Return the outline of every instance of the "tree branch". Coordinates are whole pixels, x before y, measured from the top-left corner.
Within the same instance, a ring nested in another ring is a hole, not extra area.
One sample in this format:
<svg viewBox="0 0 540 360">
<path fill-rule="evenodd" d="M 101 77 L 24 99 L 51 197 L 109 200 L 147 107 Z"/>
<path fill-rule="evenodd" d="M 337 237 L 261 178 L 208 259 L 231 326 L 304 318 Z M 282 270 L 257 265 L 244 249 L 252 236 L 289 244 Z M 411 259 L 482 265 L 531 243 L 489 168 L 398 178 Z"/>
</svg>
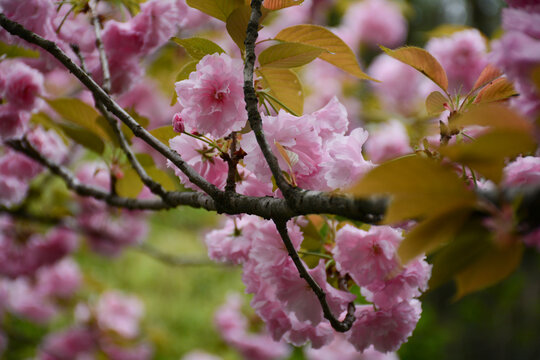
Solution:
<svg viewBox="0 0 540 360">
<path fill-rule="evenodd" d="M 288 234 L 286 223 L 287 223 L 288 219 L 279 218 L 281 219 L 273 219 L 277 229 L 289 254 L 300 275 L 308 284 L 316 295 L 321 305 L 325 317 L 336 331 L 341 332 L 345 332 L 350 329 L 355 320 L 354 311 L 355 313 L 355 307 L 353 302 L 348 304 L 347 315 L 343 321 L 339 321 L 333 314 L 326 300 L 326 294 L 324 291 L 311 276 L 308 272 L 295 249 L 293 244 Z"/>
<path fill-rule="evenodd" d="M 258 99 L 254 88 L 253 81 L 254 64 L 256 59 L 255 50 L 255 43 L 258 36 L 258 30 L 261 13 L 262 0 L 251 0 L 251 6 L 252 10 L 246 33 L 245 45 L 246 53 L 244 69 L 244 97 L 246 104 L 246 109 L 250 126 L 256 137 L 257 142 L 270 169 L 278 187 L 287 200 L 294 192 L 294 188 L 288 182 L 283 175 L 276 157 L 273 153 L 267 141 L 263 131 L 262 119 L 258 109 Z"/>
<path fill-rule="evenodd" d="M 190 181 L 196 185 L 212 197 L 216 198 L 221 192 L 217 187 L 207 181 L 190 166 L 185 162 L 179 154 L 162 143 L 139 124 L 121 107 L 83 70 L 72 61 L 54 42 L 47 40 L 36 34 L 26 29 L 21 25 L 8 19 L 2 12 L 0 15 L 0 25 L 10 33 L 44 49 L 57 59 L 72 73 L 91 91 L 95 98 L 100 100 L 107 109 L 128 126 L 135 136 L 139 137 L 169 160 L 183 172 L 188 177 Z"/>
<path fill-rule="evenodd" d="M 98 15 L 96 11 L 96 0 L 89 0 L 88 5 L 90 11 L 95 34 L 96 40 L 96 45 L 100 58 L 101 65 L 103 76 L 103 82 L 102 87 L 105 92 L 110 93 L 111 89 L 111 84 L 109 66 L 106 55 L 102 40 L 101 33 L 101 24 Z"/>
</svg>

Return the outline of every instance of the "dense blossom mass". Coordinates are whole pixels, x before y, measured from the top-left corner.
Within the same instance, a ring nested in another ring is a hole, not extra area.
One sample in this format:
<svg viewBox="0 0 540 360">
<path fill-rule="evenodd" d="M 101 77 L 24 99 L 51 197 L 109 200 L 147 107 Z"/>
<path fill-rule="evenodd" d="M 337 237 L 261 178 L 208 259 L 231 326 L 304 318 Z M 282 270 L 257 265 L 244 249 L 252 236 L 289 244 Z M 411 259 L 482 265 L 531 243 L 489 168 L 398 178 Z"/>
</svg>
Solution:
<svg viewBox="0 0 540 360">
<path fill-rule="evenodd" d="M 284 359 L 298 354 L 294 347 L 302 347 L 305 360 L 397 360 L 399 347 L 412 335 L 422 313 L 421 295 L 428 290 L 432 273 L 440 277 L 425 255 L 444 248 L 451 240 L 445 230 L 465 238 L 485 234 L 487 258 L 520 254 L 525 246 L 540 250 L 540 233 L 535 218 L 510 197 L 540 185 L 537 120 L 540 115 L 540 5 L 535 1 L 510 1 L 502 11 L 502 35 L 492 41 L 477 29 L 435 31 L 424 47 L 379 51 L 379 45 L 394 48 L 404 45 L 409 29 L 406 14 L 397 2 L 386 0 L 351 1 L 309 0 L 294 2 L 264 1 L 263 23 L 255 46 L 251 34 L 244 40 L 250 9 L 240 3 L 217 9 L 202 0 L 104 1 L 0 0 L 2 18 L 0 75 L 0 357 L 19 348 L 17 321 L 39 327 L 30 357 L 42 360 L 79 359 L 145 360 L 161 356 L 160 332 L 144 322 L 145 304 L 136 296 L 101 285 L 84 270 L 89 251 L 108 258 L 120 257 L 127 248 L 147 249 L 145 240 L 152 232 L 150 211 L 186 205 L 223 212 L 222 224 L 203 235 L 210 260 L 240 267 L 246 294 L 250 294 L 249 311 L 241 294 L 229 294 L 213 320 L 225 344 L 248 360 Z M 79 67 L 69 69 L 43 46 L 29 43 L 3 25 L 6 17 L 54 44 Z M 453 274 L 458 281 L 458 297 L 501 280 L 463 286 L 468 264 L 460 260 Z M 384 220 L 377 209 L 363 217 L 350 193 L 364 196 L 389 209 Z M 215 360 L 220 358 L 199 349 L 184 355 L 183 360 Z M 366 78 L 356 60 L 364 59 L 368 75 L 377 81 L 360 84 L 357 78 Z M 495 119 L 468 116 L 474 110 L 483 109 Z M 287 27 L 311 22 L 334 27 L 301 26 L 288 33 Z M 97 86 L 82 87 L 69 72 Z M 441 197 L 437 211 L 422 211 Z M 384 180 L 376 177 L 390 168 L 396 170 Z M 171 255 L 148 252 L 170 263 Z M 266 58 L 251 64 L 264 50 Z M 405 170 L 398 166 L 412 160 Z"/>
</svg>

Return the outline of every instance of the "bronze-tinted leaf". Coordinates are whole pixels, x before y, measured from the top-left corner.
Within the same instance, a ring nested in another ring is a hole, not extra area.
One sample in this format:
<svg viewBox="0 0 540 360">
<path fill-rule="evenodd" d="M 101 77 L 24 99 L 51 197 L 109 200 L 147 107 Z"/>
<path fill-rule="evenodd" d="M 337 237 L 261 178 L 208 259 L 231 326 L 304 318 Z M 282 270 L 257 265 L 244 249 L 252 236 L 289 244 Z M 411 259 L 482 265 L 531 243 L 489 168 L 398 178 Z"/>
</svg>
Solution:
<svg viewBox="0 0 540 360">
<path fill-rule="evenodd" d="M 440 113 L 446 110 L 449 105 L 449 101 L 443 94 L 438 91 L 433 91 L 435 92 L 430 93 L 426 100 L 426 110 L 429 115 L 435 115 Z"/>
<path fill-rule="evenodd" d="M 411 66 L 426 76 L 445 91 L 447 91 L 448 85 L 448 81 L 446 73 L 441 65 L 430 53 L 423 49 L 416 47 L 404 47 L 393 50 L 381 46 L 382 50 L 390 56 L 406 64 Z"/>
<path fill-rule="evenodd" d="M 493 81 L 487 85 L 479 92 L 474 101 L 475 104 L 482 103 L 496 102 L 497 101 L 505 100 L 518 94 L 513 85 L 507 78 L 503 77 L 497 79 Z"/>
<path fill-rule="evenodd" d="M 266 9 L 273 10 L 278 10 L 284 8 L 301 4 L 304 0 L 264 0 L 263 5 Z"/>
<path fill-rule="evenodd" d="M 244 5 L 244 0 L 186 0 L 186 4 L 205 13 L 220 20 L 225 22 L 230 14 L 238 7 Z"/>
<path fill-rule="evenodd" d="M 261 68 L 257 70 L 257 74 L 261 76 L 260 85 L 263 89 L 267 89 L 272 96 L 276 98 L 297 114 L 302 114 L 304 100 L 303 89 L 300 80 L 295 72 L 289 69 L 269 68 Z M 278 109 L 282 108 L 278 103 L 271 100 L 268 100 Z"/>
<path fill-rule="evenodd" d="M 479 89 L 488 84 L 499 77 L 502 76 L 502 72 L 497 68 L 491 64 L 488 64 L 482 71 L 475 83 L 472 91 L 475 91 Z"/>
<path fill-rule="evenodd" d="M 261 52 L 258 59 L 261 66 L 265 67 L 280 68 L 292 68 L 302 66 L 312 61 L 320 55 L 325 50 L 320 48 L 309 45 L 296 43 L 285 42 L 283 43 L 277 44 L 270 47 Z"/>
</svg>

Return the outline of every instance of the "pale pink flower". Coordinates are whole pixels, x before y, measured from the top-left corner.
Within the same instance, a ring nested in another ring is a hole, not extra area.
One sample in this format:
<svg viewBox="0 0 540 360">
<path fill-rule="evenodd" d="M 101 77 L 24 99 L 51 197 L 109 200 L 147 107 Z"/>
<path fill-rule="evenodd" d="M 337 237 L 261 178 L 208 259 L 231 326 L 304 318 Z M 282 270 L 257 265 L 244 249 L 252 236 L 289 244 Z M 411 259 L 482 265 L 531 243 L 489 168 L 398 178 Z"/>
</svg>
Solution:
<svg viewBox="0 0 540 360">
<path fill-rule="evenodd" d="M 69 329 L 47 335 L 42 344 L 38 356 L 38 360 L 78 359 L 92 359 L 97 347 L 97 340 L 94 334 L 88 329 L 75 327 Z"/>
<path fill-rule="evenodd" d="M 263 197 L 264 196 L 273 196 L 274 192 L 272 189 L 272 184 L 268 182 L 261 181 L 250 171 L 245 168 L 238 167 L 238 171 L 241 179 L 237 184 L 236 191 L 241 194 L 249 196 Z"/>
<path fill-rule="evenodd" d="M 9 104 L 4 105 L 0 105 L 0 140 L 2 140 L 21 137 L 26 129 L 30 118 L 28 113 L 17 109 Z"/>
<path fill-rule="evenodd" d="M 534 247 L 539 251 L 540 251 L 540 229 L 536 229 L 531 232 L 523 236 L 523 241 L 527 246 Z"/>
<path fill-rule="evenodd" d="M 5 14 L 5 16 L 14 21 L 19 23 L 29 30 L 49 40 L 56 40 L 56 35 L 52 20 L 54 19 L 56 13 L 54 2 L 46 0 L 28 0 L 24 1 L 16 0 L 0 0 L 0 12 Z M 7 35 L 2 34 L 3 37 Z"/>
<path fill-rule="evenodd" d="M 380 308 L 389 308 L 403 301 L 407 301 L 418 296 L 428 288 L 428 281 L 431 275 L 431 270 L 432 266 L 426 262 L 425 259 L 416 259 L 410 262 L 401 273 L 391 278 L 384 281 L 376 281 L 362 289 L 362 293 L 367 300 L 373 303 Z"/>
<path fill-rule="evenodd" d="M 351 186 L 370 170 L 375 166 L 370 161 L 366 161 L 362 154 L 362 147 L 368 137 L 368 132 L 361 128 L 356 128 L 348 135 L 343 135 L 337 134 L 325 144 L 326 154 L 321 166 L 324 177 L 329 188 L 333 189 L 344 188 Z"/>
<path fill-rule="evenodd" d="M 68 148 L 60 136 L 53 130 L 45 130 L 40 127 L 36 127 L 27 134 L 27 139 L 38 152 L 50 160 L 56 163 L 61 163 L 66 157 L 68 153 Z"/>
<path fill-rule="evenodd" d="M 102 342 L 101 346 L 108 359 L 113 360 L 148 360 L 152 359 L 153 351 L 152 347 L 148 343 L 143 343 L 128 347 L 116 344 L 111 341 Z"/>
<path fill-rule="evenodd" d="M 393 119 L 379 126 L 376 131 L 371 132 L 366 144 L 365 149 L 367 154 L 372 161 L 376 163 L 380 163 L 412 152 L 413 151 L 409 144 L 410 141 L 406 130 L 402 123 L 398 120 Z"/>
<path fill-rule="evenodd" d="M 397 246 L 401 242 L 402 238 L 401 232 L 388 226 L 373 226 L 367 231 L 358 229 L 350 225 L 346 225 L 336 233 L 336 247 L 332 250 L 338 271 L 343 274 L 348 273 L 359 286 L 365 286 L 370 284 L 375 281 L 382 281 L 394 271 L 399 268 L 399 264 L 396 254 Z"/>
<path fill-rule="evenodd" d="M 404 301 L 387 310 L 374 310 L 371 305 L 358 306 L 355 315 L 357 319 L 350 330 L 347 334 L 349 342 L 359 351 L 363 351 L 371 345 L 377 350 L 381 352 L 397 351 L 401 344 L 405 342 L 412 333 L 420 317 L 421 311 L 421 303 L 417 300 L 411 300 L 410 302 Z"/>
<path fill-rule="evenodd" d="M 186 4 L 186 0 L 176 0 L 176 4 L 178 15 L 178 27 L 184 30 L 196 28 L 200 26 L 209 22 L 213 21 L 211 17 L 200 11 L 196 9 L 192 8 Z"/>
<path fill-rule="evenodd" d="M 317 297 L 313 291 L 306 283 L 305 279 L 301 278 L 296 268 L 290 262 L 288 266 L 284 266 L 279 273 L 276 286 L 277 290 L 277 298 L 284 303 L 287 310 L 292 312 L 296 315 L 297 319 L 303 322 L 309 322 L 314 326 L 320 323 L 323 319 L 322 309 Z M 333 314 L 337 317 L 346 309 L 348 303 L 353 301 L 356 296 L 350 293 L 336 289 L 329 285 L 326 280 L 325 264 L 322 260 L 314 269 L 308 269 L 309 273 L 326 294 L 326 299 Z"/>
<path fill-rule="evenodd" d="M 13 177 L 0 175 L 0 205 L 8 207 L 21 203 L 24 199 L 26 195 L 28 188 L 28 184 L 24 182 L 17 178 Z"/>
<path fill-rule="evenodd" d="M 518 157 L 504 168 L 503 186 L 514 186 L 535 185 L 540 183 L 540 157 L 526 156 L 528 157 Z"/>
<path fill-rule="evenodd" d="M 385 54 L 381 54 L 374 59 L 368 69 L 368 74 L 381 82 L 372 82 L 370 83 L 384 111 L 395 112 L 405 115 L 409 115 L 424 105 L 424 97 L 421 90 L 421 84 L 424 79 L 422 75 L 410 66 L 403 63 Z"/>
<path fill-rule="evenodd" d="M 10 105 L 17 109 L 28 111 L 32 111 L 35 107 L 38 101 L 38 96 L 43 95 L 43 87 L 44 79 L 42 74 L 38 71 L 19 61 L 8 61 L 1 64 L 0 69 L 0 77 L 2 77 L 2 89 L 0 89 L 0 96 L 6 100 Z"/>
<path fill-rule="evenodd" d="M 28 278 L 20 277 L 15 280 L 10 282 L 5 281 L 4 285 L 7 285 L 8 297 L 8 310 L 33 322 L 43 324 L 48 322 L 56 315 L 58 311 L 57 307 L 53 305 L 47 297 L 39 292 L 37 287 L 32 286 Z"/>
<path fill-rule="evenodd" d="M 13 177 L 21 180 L 22 181 L 29 181 L 37 175 L 42 171 L 42 167 L 37 163 L 33 160 L 26 156 L 21 153 L 13 151 L 8 151 L 0 157 L 0 176 L 4 177 Z"/>
<path fill-rule="evenodd" d="M 129 296 L 115 291 L 110 291 L 101 295 L 96 307 L 96 316 L 99 327 L 103 330 L 111 330 L 126 338 L 131 339 L 137 336 L 139 332 L 139 321 L 143 314 L 144 310 L 143 305 L 140 300 L 133 296 Z"/>
<path fill-rule="evenodd" d="M 391 1 L 383 0 L 364 0 L 366 1 L 357 2 L 350 6 L 346 12 L 340 27 L 344 33 L 349 31 L 353 48 L 357 46 L 359 42 L 375 47 L 382 45 L 389 47 L 396 47 L 403 43 L 407 34 L 407 23 L 398 6 Z"/>
<path fill-rule="evenodd" d="M 222 358 L 202 351 L 196 350 L 194 350 L 185 355 L 180 359 L 183 360 L 222 360 Z"/>
<path fill-rule="evenodd" d="M 330 343 L 333 339 L 335 332 L 329 323 L 325 322 L 320 323 L 316 326 L 296 320 L 292 314 L 292 328 L 286 333 L 284 337 L 287 341 L 296 346 L 301 346 L 310 341 L 312 347 L 317 349 Z"/>
<path fill-rule="evenodd" d="M 425 47 L 442 65 L 447 74 L 449 82 L 449 92 L 456 94 L 459 93 L 466 93 L 471 90 L 476 80 L 487 64 L 487 47 L 486 40 L 478 30 L 473 29 L 457 32 L 447 37 L 435 38 L 430 39 Z"/>
<path fill-rule="evenodd" d="M 226 182 L 228 167 L 225 161 L 220 158 L 218 152 L 215 148 L 210 148 L 210 146 L 204 142 L 187 135 L 181 135 L 169 140 L 170 147 L 181 155 L 184 161 L 208 181 L 219 188 L 223 189 Z M 167 161 L 167 166 L 172 167 L 182 183 L 187 187 L 196 190 L 200 189 L 190 181 L 186 175 L 169 161 Z"/>
<path fill-rule="evenodd" d="M 324 141 L 329 139 L 336 134 L 345 134 L 348 128 L 349 123 L 347 110 L 343 104 L 342 105 L 335 95 L 324 107 L 312 113 L 314 120 L 313 125 L 316 132 L 321 138 Z"/>
<path fill-rule="evenodd" d="M 243 128 L 247 120 L 247 114 L 243 94 L 243 65 L 240 60 L 231 58 L 225 54 L 214 54 L 203 57 L 196 66 L 196 71 L 190 74 L 189 79 L 175 83 L 178 101 L 183 108 L 181 115 L 187 127 L 218 138 L 226 135 L 233 131 L 238 131 Z"/>
<path fill-rule="evenodd" d="M 247 215 L 236 217 L 228 217 L 223 228 L 211 231 L 205 237 L 205 242 L 208 248 L 208 254 L 211 259 L 216 261 L 227 262 L 238 264 L 245 262 L 247 260 L 251 246 L 253 232 L 257 231 L 256 226 L 258 222 L 258 217 Z"/>
<path fill-rule="evenodd" d="M 513 8 L 503 9 L 502 14 L 502 27 L 507 31 L 517 31 L 537 39 L 540 39 L 540 3 L 538 3 L 535 12 L 532 8 L 522 9 L 515 9 Z"/>
<path fill-rule="evenodd" d="M 71 296 L 78 290 L 82 283 L 82 275 L 76 262 L 67 258 L 60 261 L 53 266 L 40 268 L 37 273 L 37 284 L 39 292 L 47 296 L 50 296 L 66 298 Z"/>
<path fill-rule="evenodd" d="M 347 341 L 344 334 L 336 334 L 333 341 L 329 344 L 319 349 L 313 349 L 312 347 L 308 347 L 305 353 L 307 360 L 399 360 L 398 356 L 394 353 L 382 353 L 375 350 L 372 346 L 368 348 L 361 353 L 356 350 L 352 344 Z"/>
<path fill-rule="evenodd" d="M 263 127 L 266 138 L 274 154 L 277 158 L 281 169 L 285 171 L 289 171 L 289 166 L 284 158 L 278 150 L 276 143 L 279 143 L 287 152 L 295 176 L 298 181 L 298 185 L 303 186 L 302 180 L 309 181 L 311 176 L 320 170 L 319 166 L 323 158 L 321 138 L 317 134 L 314 128 L 314 116 L 310 115 L 305 115 L 297 117 L 285 112 L 281 109 L 277 116 L 263 116 Z M 244 159 L 247 168 L 251 171 L 261 180 L 270 182 L 271 176 L 271 172 L 256 141 L 255 135 L 252 132 L 245 135 L 242 139 L 242 148 L 248 153 Z"/>
</svg>

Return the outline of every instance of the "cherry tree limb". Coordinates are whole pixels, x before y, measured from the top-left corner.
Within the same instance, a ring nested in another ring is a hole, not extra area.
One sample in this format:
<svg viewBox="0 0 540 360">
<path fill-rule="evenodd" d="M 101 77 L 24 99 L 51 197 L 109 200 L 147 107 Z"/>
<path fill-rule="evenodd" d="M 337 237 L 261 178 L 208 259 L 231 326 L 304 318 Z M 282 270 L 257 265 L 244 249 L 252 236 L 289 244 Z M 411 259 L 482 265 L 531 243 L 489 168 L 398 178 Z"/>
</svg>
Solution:
<svg viewBox="0 0 540 360">
<path fill-rule="evenodd" d="M 103 77 L 103 81 L 102 86 L 104 91 L 108 93 L 111 91 L 111 80 L 109 66 L 106 55 L 101 35 L 101 24 L 98 15 L 96 11 L 96 0 L 89 0 L 88 4 L 94 29 L 96 40 L 96 45 L 100 58 L 101 65 Z"/>
<path fill-rule="evenodd" d="M 317 297 L 321 305 L 324 316 L 330 323 L 335 330 L 339 332 L 345 332 L 350 329 L 355 320 L 354 311 L 355 313 L 355 306 L 353 302 L 348 304 L 347 315 L 343 321 L 339 321 L 333 314 L 326 300 L 326 293 L 311 276 L 305 267 L 296 251 L 288 233 L 286 224 L 288 219 L 279 218 L 273 220 L 287 250 L 289 255 L 302 278 L 307 282 Z"/>
</svg>

